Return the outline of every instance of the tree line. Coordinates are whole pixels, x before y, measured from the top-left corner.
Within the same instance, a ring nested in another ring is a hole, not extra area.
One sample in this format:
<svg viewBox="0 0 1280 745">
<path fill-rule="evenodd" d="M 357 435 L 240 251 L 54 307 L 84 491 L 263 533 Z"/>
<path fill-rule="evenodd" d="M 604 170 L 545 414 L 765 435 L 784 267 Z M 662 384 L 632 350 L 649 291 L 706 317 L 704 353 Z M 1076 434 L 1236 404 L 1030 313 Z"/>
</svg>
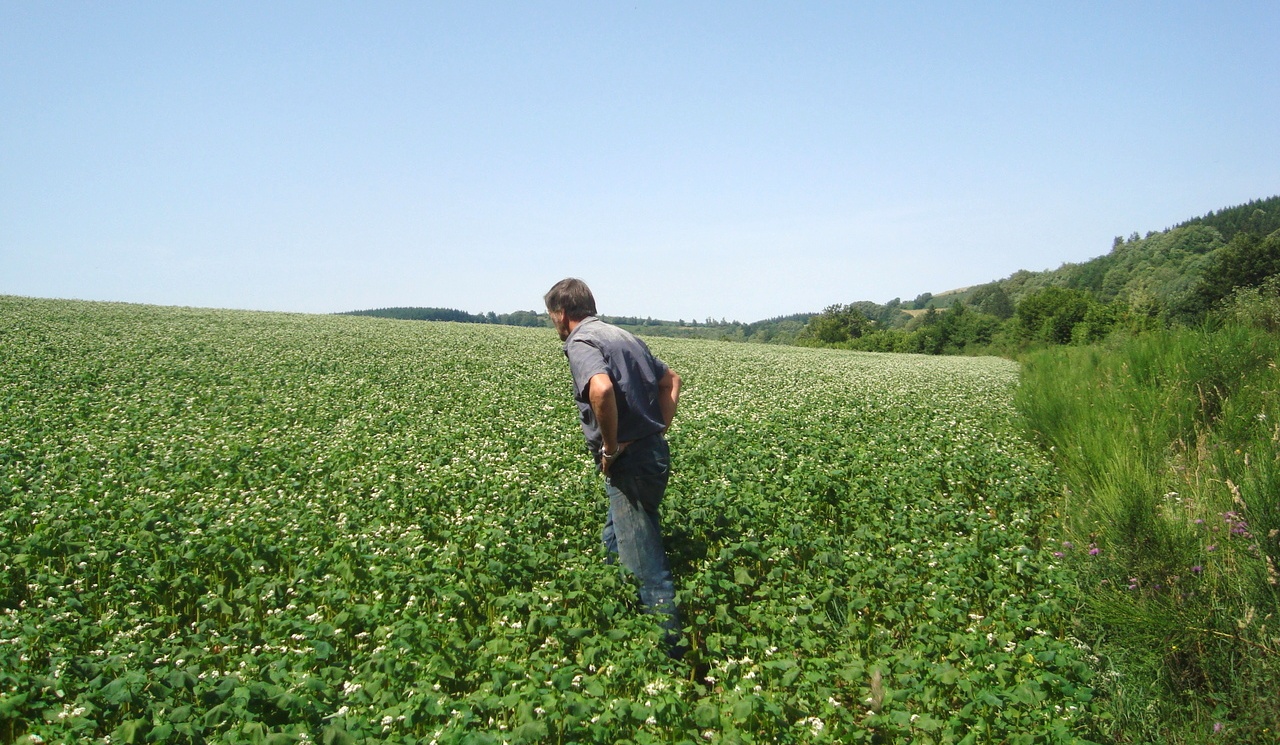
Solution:
<svg viewBox="0 0 1280 745">
<path fill-rule="evenodd" d="M 925 294 L 908 304 L 896 299 L 884 305 L 866 302 L 832 305 L 811 319 L 797 336 L 796 344 L 878 351 L 936 354 L 1007 353 L 1036 344 L 1060 345 L 1096 342 L 1119 330 L 1132 332 L 1172 326 L 1193 326 L 1210 320 L 1249 291 L 1255 303 L 1264 302 L 1280 271 L 1280 196 L 1214 212 L 1159 232 L 1116 238 L 1109 253 L 1086 262 L 1043 272 L 1020 271 L 1002 280 L 937 296 Z"/>
<path fill-rule="evenodd" d="M 1118 330 L 1131 331 L 1201 323 L 1238 291 L 1261 288 L 1267 279 L 1280 273 L 1280 195 L 1208 213 L 1160 231 L 1115 237 L 1110 252 L 1088 261 L 1041 272 L 1021 271 L 990 283 L 935 295 L 926 291 L 908 302 L 897 298 L 883 304 L 867 301 L 830 305 L 820 313 L 799 313 L 747 323 L 717 319 L 671 321 L 631 316 L 601 316 L 605 320 L 643 335 L 933 354 L 1011 353 L 1034 344 L 1056 345 L 1095 342 Z M 472 314 L 458 309 L 428 307 L 392 307 L 346 313 L 386 318 L 549 327 L 547 314 L 534 311 Z"/>
<path fill-rule="evenodd" d="M 474 314 L 455 309 L 431 307 L 393 307 L 376 309 L 348 311 L 341 315 L 354 315 L 406 320 L 447 321 L 453 322 L 510 325 L 535 327 L 549 325 L 546 314 L 533 311 L 517 311 L 510 313 L 497 314 L 491 311 L 483 314 Z"/>
</svg>

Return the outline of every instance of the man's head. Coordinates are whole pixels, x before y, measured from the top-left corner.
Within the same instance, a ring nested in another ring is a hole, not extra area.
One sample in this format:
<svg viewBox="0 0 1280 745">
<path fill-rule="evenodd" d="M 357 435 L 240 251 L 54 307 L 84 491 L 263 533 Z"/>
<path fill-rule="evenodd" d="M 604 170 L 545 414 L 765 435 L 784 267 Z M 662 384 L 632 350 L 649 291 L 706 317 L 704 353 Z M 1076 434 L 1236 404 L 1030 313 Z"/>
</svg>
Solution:
<svg viewBox="0 0 1280 745">
<path fill-rule="evenodd" d="M 544 303 L 562 341 L 568 337 L 570 322 L 576 322 L 597 314 L 594 297 L 585 282 L 576 278 L 566 278 L 555 284 L 544 296 Z"/>
</svg>

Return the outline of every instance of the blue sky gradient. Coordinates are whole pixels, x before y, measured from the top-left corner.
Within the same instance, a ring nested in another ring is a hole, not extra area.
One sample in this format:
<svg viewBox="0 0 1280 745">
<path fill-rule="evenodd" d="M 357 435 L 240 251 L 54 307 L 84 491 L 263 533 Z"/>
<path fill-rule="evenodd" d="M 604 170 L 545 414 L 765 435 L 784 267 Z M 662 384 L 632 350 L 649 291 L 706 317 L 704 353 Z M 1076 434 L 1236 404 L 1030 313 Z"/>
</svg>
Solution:
<svg viewBox="0 0 1280 745">
<path fill-rule="evenodd" d="M 1280 3 L 776 3 L 22 3 L 0 2 L 0 294 L 319 313 L 402 305 L 451 307 L 473 312 L 539 309 L 542 292 L 564 275 L 587 279 L 606 314 L 753 321 L 858 300 L 904 299 L 1106 254 L 1114 236 L 1160 229 L 1207 211 L 1280 193 Z"/>
</svg>

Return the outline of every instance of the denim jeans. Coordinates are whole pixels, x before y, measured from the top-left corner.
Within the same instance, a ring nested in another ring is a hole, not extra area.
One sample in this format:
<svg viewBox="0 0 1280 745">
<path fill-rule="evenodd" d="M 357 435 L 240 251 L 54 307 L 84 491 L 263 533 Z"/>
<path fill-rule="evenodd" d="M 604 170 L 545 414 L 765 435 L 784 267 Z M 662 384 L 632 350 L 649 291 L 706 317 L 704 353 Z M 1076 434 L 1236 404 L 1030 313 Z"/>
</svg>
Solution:
<svg viewBox="0 0 1280 745">
<path fill-rule="evenodd" d="M 667 632 L 667 644 L 673 644 L 678 637 L 680 626 L 672 575 L 660 532 L 659 506 L 667 486 L 670 470 L 669 446 L 661 434 L 640 439 L 627 446 L 612 465 L 605 482 L 609 503 L 609 510 L 602 537 L 605 548 L 639 579 L 641 601 L 647 612 L 665 616 L 660 623 Z"/>
</svg>

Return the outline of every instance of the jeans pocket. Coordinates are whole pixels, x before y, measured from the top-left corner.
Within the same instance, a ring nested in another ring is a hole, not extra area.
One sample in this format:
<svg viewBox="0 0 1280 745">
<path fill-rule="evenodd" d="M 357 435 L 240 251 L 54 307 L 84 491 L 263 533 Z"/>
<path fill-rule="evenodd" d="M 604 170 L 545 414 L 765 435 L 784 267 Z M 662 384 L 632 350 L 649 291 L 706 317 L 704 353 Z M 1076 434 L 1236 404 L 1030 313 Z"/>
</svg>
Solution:
<svg viewBox="0 0 1280 745">
<path fill-rule="evenodd" d="M 618 490 L 628 498 L 649 510 L 656 509 L 662 498 L 668 483 L 669 475 L 668 470 L 658 465 L 646 465 L 642 467 L 622 474 L 616 474 L 610 478 L 609 485 Z"/>
</svg>

